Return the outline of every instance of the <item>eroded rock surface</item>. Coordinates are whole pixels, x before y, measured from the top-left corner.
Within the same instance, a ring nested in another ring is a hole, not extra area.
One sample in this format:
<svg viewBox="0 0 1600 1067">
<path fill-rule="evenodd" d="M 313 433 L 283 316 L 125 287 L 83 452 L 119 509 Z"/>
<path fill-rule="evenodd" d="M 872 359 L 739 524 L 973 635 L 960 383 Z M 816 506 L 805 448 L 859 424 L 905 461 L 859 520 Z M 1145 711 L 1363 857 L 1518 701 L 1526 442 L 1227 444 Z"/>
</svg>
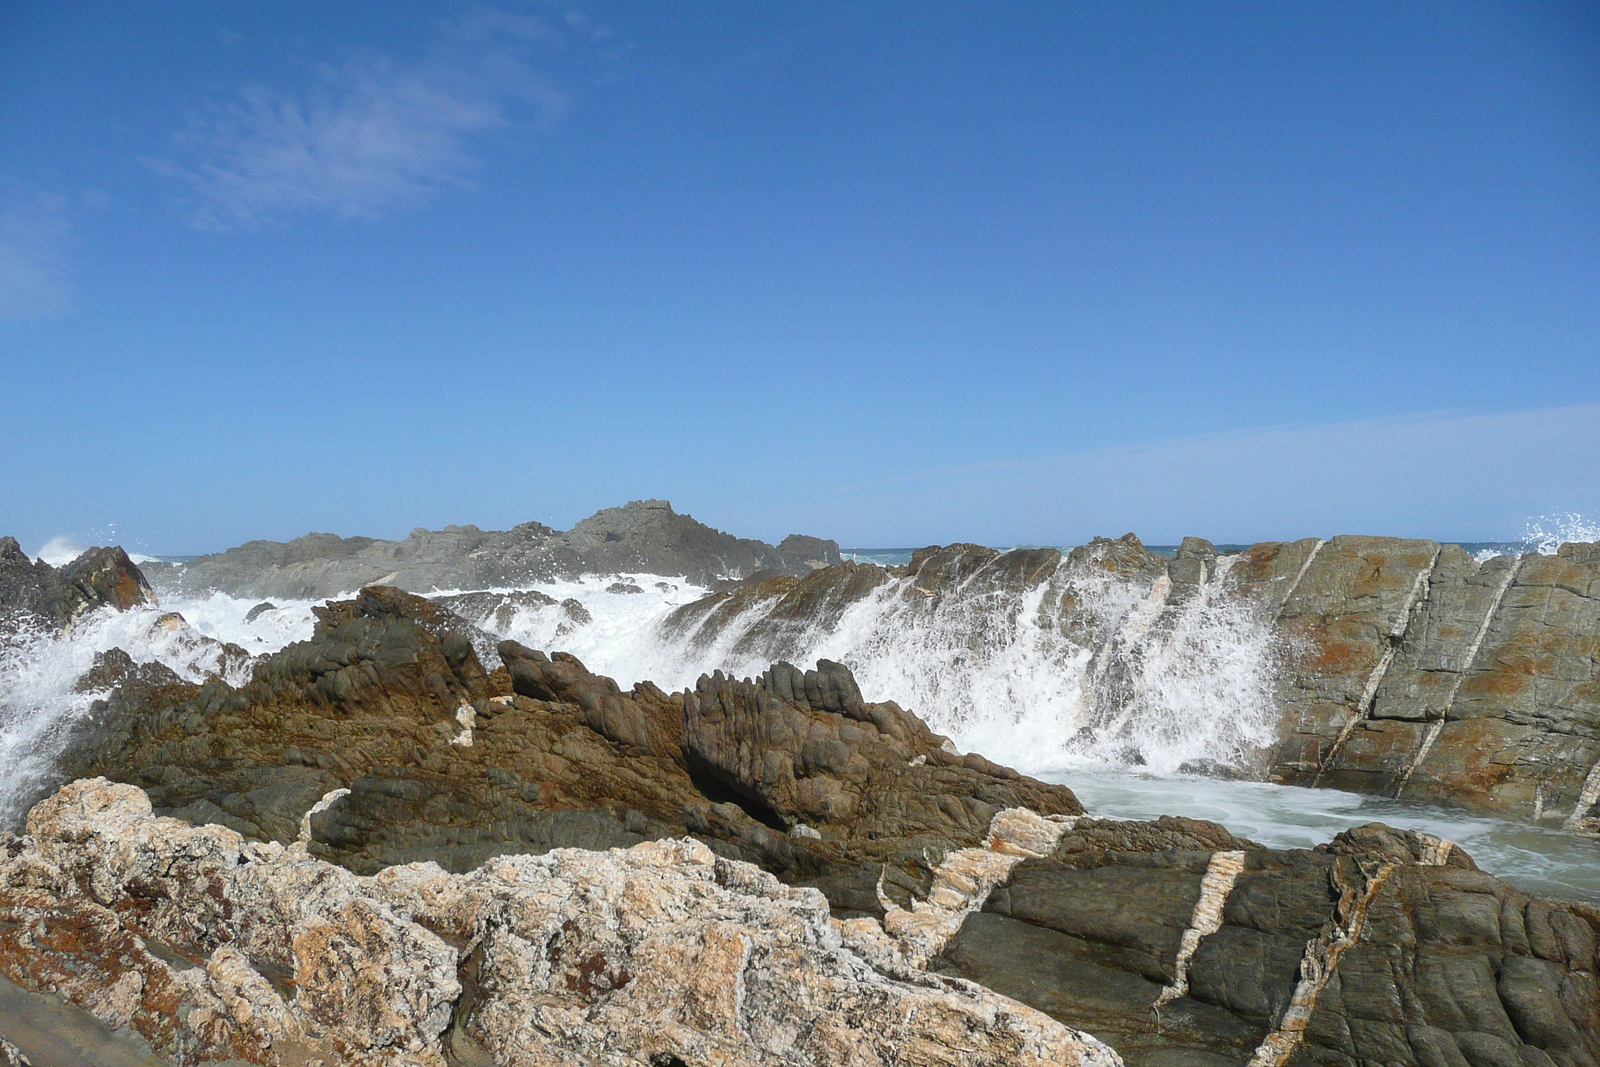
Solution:
<svg viewBox="0 0 1600 1067">
<path fill-rule="evenodd" d="M 692 839 L 651 842 L 605 853 L 568 850 L 498 859 L 471 873 L 451 875 L 433 863 L 394 867 L 363 878 L 307 855 L 303 844 L 251 843 L 229 829 L 156 817 L 139 789 L 98 780 L 74 782 L 33 809 L 24 836 L 0 840 L 0 971 L 28 989 L 47 989 L 115 1026 L 131 1029 L 180 1067 L 229 1060 L 261 1064 L 419 1065 L 675 1064 L 1073 1065 L 1116 1067 L 1110 1049 L 1040 1013 L 969 983 L 907 969 L 894 978 L 878 972 L 850 946 L 851 928 L 832 919 L 821 893 L 789 888 L 751 865 L 721 859 Z"/>
<path fill-rule="evenodd" d="M 1449 843 L 1375 824 L 1352 830 L 1313 850 L 1267 850 L 1233 838 L 1215 825 L 1173 818 L 1147 824 L 1083 818 L 1065 830 L 1049 855 L 1018 861 L 946 943 L 934 967 L 970 978 L 1085 1029 L 1113 1046 L 1132 1067 L 1163 1064 L 1335 1065 L 1548 1064 L 1589 1067 L 1600 1061 L 1600 1001 L 1594 980 L 1600 913 L 1588 907 L 1537 900 L 1487 875 Z"/>
<path fill-rule="evenodd" d="M 561 652 L 552 657 L 507 641 L 499 647 L 507 668 L 486 674 L 464 622 L 424 599 L 381 586 L 321 609 L 315 636 L 264 660 L 239 690 L 216 681 L 193 687 L 165 674 L 120 688 L 83 723 L 60 761 L 65 779 L 106 775 L 147 789 L 158 811 L 284 843 L 295 840 L 300 815 L 331 789 L 351 791 L 312 819 L 312 852 L 363 873 L 423 858 L 465 871 L 498 854 L 564 847 L 608 848 L 692 832 L 727 856 L 758 863 L 790 882 L 822 888 L 839 910 L 880 914 L 879 878 L 893 900 L 928 891 L 928 855 L 978 844 L 997 811 L 1023 805 L 1051 815 L 1082 811 L 1068 788 L 1036 782 L 975 756 L 958 756 L 922 722 L 893 705 L 864 703 L 847 671 L 835 664 L 805 673 L 783 664 L 754 682 L 707 677 L 694 692 L 669 694 L 646 682 L 627 692 Z"/>
</svg>

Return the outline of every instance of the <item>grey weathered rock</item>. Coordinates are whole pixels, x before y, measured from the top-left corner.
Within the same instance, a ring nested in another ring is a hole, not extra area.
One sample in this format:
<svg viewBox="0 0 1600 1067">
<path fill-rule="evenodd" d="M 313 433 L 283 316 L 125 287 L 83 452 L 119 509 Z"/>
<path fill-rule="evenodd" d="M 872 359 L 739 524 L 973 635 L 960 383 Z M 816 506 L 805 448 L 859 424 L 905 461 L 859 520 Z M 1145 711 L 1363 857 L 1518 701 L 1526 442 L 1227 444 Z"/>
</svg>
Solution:
<svg viewBox="0 0 1600 1067">
<path fill-rule="evenodd" d="M 505 1065 L 723 1063 L 1118 1067 L 1116 1055 L 1095 1040 L 980 987 L 906 968 L 892 978 L 872 969 L 816 891 L 789 889 L 755 867 L 718 858 L 698 841 L 667 840 L 604 853 L 571 850 L 498 859 L 469 874 L 451 875 L 432 863 L 390 868 L 365 879 L 306 855 L 304 844 L 251 844 L 227 829 L 155 817 L 142 792 L 99 779 L 76 782 L 34 808 L 25 835 L 0 847 L 0 971 L 26 988 L 48 988 L 111 1024 L 135 1030 L 181 1067 L 231 1058 L 272 1066 L 307 1063 L 439 1067 L 464 1061 Z"/>
<path fill-rule="evenodd" d="M 418 528 L 402 542 L 316 533 L 285 543 L 256 541 L 184 564 L 150 564 L 149 577 L 161 588 L 196 595 L 218 590 L 237 596 L 317 598 L 346 594 L 370 584 L 390 585 L 412 591 L 505 587 L 595 573 L 652 573 L 683 576 L 693 583 L 708 585 L 723 577 L 743 577 L 764 568 L 798 576 L 840 560 L 837 543 L 795 535 L 775 547 L 756 540 L 737 538 L 674 512 L 667 501 L 648 500 L 600 511 L 564 532 L 530 521 L 506 531 L 483 531 L 474 526 L 448 526 L 436 532 Z"/>
</svg>

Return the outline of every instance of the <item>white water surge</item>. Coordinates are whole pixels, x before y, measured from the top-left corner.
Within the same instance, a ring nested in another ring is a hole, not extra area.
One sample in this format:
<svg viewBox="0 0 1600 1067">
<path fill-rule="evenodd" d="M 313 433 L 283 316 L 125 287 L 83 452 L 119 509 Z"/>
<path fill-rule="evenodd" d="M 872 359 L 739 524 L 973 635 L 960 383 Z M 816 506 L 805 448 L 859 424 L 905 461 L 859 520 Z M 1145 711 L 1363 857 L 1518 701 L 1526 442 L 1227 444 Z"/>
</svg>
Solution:
<svg viewBox="0 0 1600 1067">
<path fill-rule="evenodd" d="M 228 654 L 219 643 L 165 610 L 143 607 L 124 612 L 102 609 L 86 616 L 68 633 L 60 636 L 27 629 L 0 637 L 0 825 L 10 824 L 20 813 L 15 808 L 39 779 L 48 774 L 69 726 L 106 693 L 81 683 L 101 651 L 120 647 L 137 664 L 161 662 L 186 681 L 199 683 L 214 676 L 237 686 L 248 679 L 249 663 Z M 243 617 L 250 605 L 213 596 L 209 610 L 221 617 Z M 311 635 L 310 616 L 307 607 L 302 637 Z M 286 635 L 271 647 L 279 647 L 294 635 Z"/>
<path fill-rule="evenodd" d="M 1002 581 L 984 567 L 930 596 L 910 578 L 893 578 L 861 595 L 812 604 L 803 618 L 784 611 L 780 597 L 737 593 L 715 611 L 685 611 L 709 592 L 670 575 L 607 575 L 533 586 L 543 597 L 508 598 L 471 619 L 494 635 L 546 650 L 567 650 L 624 686 L 648 679 L 668 689 L 686 687 L 711 669 L 752 676 L 780 657 L 807 668 L 822 657 L 848 664 L 869 700 L 896 700 L 967 750 L 1079 788 L 1091 810 L 1129 817 L 1171 813 L 1213 818 L 1268 845 L 1310 845 L 1347 826 L 1378 819 L 1455 837 L 1488 869 L 1530 889 L 1600 900 L 1600 845 L 1568 835 L 1346 794 L 1195 777 L 1182 771 L 1221 765 L 1244 766 L 1273 736 L 1272 678 L 1276 655 L 1267 621 L 1226 591 L 1230 556 L 1208 562 L 1197 585 L 1174 596 L 1167 577 L 1130 579 L 1062 563 L 1022 581 Z M 163 662 L 191 682 L 222 672 L 221 641 L 259 655 L 312 635 L 312 601 L 277 601 L 263 610 L 256 601 L 215 594 L 203 599 L 169 598 L 160 609 L 96 613 L 65 637 L 25 636 L 0 650 L 0 821 L 16 818 L 7 807 L 47 770 L 64 728 L 100 694 L 74 690 L 99 650 L 120 646 L 137 662 Z M 236 685 L 248 676 L 247 664 L 224 679 Z M 163 618 L 163 612 L 181 612 L 187 627 Z"/>
</svg>

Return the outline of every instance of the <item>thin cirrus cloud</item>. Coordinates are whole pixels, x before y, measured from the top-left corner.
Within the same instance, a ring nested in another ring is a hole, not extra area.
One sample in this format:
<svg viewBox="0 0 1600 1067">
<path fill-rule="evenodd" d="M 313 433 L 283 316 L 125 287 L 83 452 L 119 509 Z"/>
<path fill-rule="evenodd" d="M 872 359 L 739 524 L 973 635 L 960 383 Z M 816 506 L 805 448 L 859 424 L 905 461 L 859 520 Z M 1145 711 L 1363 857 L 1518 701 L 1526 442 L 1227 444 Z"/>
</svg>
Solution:
<svg viewBox="0 0 1600 1067">
<path fill-rule="evenodd" d="M 537 18 L 480 10 L 443 28 L 424 57 L 408 63 L 373 52 L 314 67 L 311 86 L 292 92 L 260 85 L 247 87 L 233 99 L 214 103 L 174 140 L 174 155 L 144 160 L 153 169 L 181 183 L 193 223 L 205 229 L 230 230 L 274 222 L 297 214 L 322 213 L 345 219 L 371 219 L 419 207 L 446 190 L 471 188 L 490 136 L 504 131 L 547 129 L 567 110 L 567 98 L 532 64 L 538 49 L 561 45 L 559 33 Z"/>
<path fill-rule="evenodd" d="M 70 309 L 75 290 L 69 274 L 68 249 L 72 231 L 65 197 L 47 192 L 13 193 L 0 202 L 0 321 L 35 322 L 60 317 Z"/>
<path fill-rule="evenodd" d="M 1130 528 L 1160 544 L 1193 532 L 1223 543 L 1363 532 L 1490 541 L 1521 538 L 1530 521 L 1553 512 L 1600 516 L 1600 402 L 1509 412 L 1429 412 L 1316 425 L 1273 427 L 1166 439 L 1141 445 L 973 464 L 892 475 L 820 491 L 802 516 L 814 524 L 827 516 L 859 544 L 899 544 L 912 531 L 925 541 L 977 540 L 987 543 L 1078 543 L 1096 534 L 1116 535 Z M 908 514 L 920 525 L 913 531 L 906 524 Z"/>
</svg>

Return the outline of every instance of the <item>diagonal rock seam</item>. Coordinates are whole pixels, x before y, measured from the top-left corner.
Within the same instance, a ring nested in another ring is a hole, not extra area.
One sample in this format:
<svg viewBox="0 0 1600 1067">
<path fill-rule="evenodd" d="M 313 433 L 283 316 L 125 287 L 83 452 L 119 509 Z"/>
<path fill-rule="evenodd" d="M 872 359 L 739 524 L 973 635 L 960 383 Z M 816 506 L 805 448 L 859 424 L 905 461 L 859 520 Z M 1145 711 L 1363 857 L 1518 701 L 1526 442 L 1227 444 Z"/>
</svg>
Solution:
<svg viewBox="0 0 1600 1067">
<path fill-rule="evenodd" d="M 1427 600 L 1431 587 L 1431 577 L 1440 557 L 1441 548 L 1435 547 L 1428 566 L 1418 573 L 1404 603 L 1385 635 L 1385 647 L 1366 683 L 1355 710 L 1322 760 L 1312 785 L 1319 785 L 1323 775 L 1336 758 L 1351 734 L 1360 723 L 1368 719 L 1379 688 L 1395 657 L 1416 613 Z"/>
<path fill-rule="evenodd" d="M 1510 568 L 1499 586 L 1463 659 L 1461 668 L 1446 697 L 1439 717 L 1432 723 L 1412 760 L 1403 771 L 1395 788 L 1394 796 L 1398 798 L 1419 766 L 1424 762 L 1441 733 L 1457 695 L 1478 654 L 1505 597 L 1521 568 L 1523 561 L 1519 558 Z M 1596 779 L 1596 788 L 1600 791 L 1600 779 Z"/>
<path fill-rule="evenodd" d="M 1400 862 L 1390 860 L 1369 871 L 1366 865 L 1361 865 L 1364 883 L 1359 894 L 1354 887 L 1342 887 L 1335 913 L 1317 937 L 1308 942 L 1295 989 L 1276 1029 L 1260 1042 L 1247 1067 L 1284 1067 L 1302 1041 L 1320 995 L 1334 975 L 1341 955 L 1362 941 L 1370 907 Z M 1444 866 L 1454 848 L 1453 842 L 1417 831 L 1423 843 L 1423 854 L 1416 862 L 1422 866 Z"/>
<path fill-rule="evenodd" d="M 981 909 L 992 891 L 1008 878 L 1013 868 L 1024 859 L 1048 857 L 1064 835 L 1087 816 L 1041 816 L 1026 808 L 1008 808 L 997 813 L 991 821 L 985 846 L 950 851 L 933 870 L 934 880 L 925 900 L 910 899 L 910 908 L 901 908 L 885 894 L 881 878 L 878 887 L 879 902 L 884 908 L 883 928 L 896 942 L 906 962 L 919 969 L 946 947 L 969 915 Z"/>
<path fill-rule="evenodd" d="M 1387 862 L 1365 877 L 1365 884 L 1360 894 L 1348 887 L 1342 892 L 1336 915 L 1316 938 L 1309 941 L 1300 968 L 1300 975 L 1289 1005 L 1280 1019 L 1278 1027 L 1260 1043 L 1247 1067 L 1282 1067 L 1300 1044 L 1319 997 L 1336 970 L 1339 958 L 1345 950 L 1359 943 L 1364 932 L 1367 913 L 1373 901 L 1399 863 Z"/>
<path fill-rule="evenodd" d="M 1277 615 L 1280 619 L 1287 609 L 1294 595 L 1298 589 L 1304 577 L 1327 542 L 1319 537 L 1302 563 L 1290 585 L 1278 610 Z"/>
<path fill-rule="evenodd" d="M 1563 822 L 1563 828 L 1567 830 L 1576 830 L 1589 811 L 1600 798 L 1600 761 L 1597 761 L 1587 774 L 1574 808 Z"/>
<path fill-rule="evenodd" d="M 1175 961 L 1173 981 L 1162 990 L 1151 1009 L 1158 1012 L 1165 1004 L 1188 994 L 1188 967 L 1203 938 L 1221 928 L 1224 905 L 1243 869 L 1245 853 L 1241 850 L 1213 852 L 1201 882 L 1199 895 L 1188 928 L 1183 932 Z"/>
</svg>

